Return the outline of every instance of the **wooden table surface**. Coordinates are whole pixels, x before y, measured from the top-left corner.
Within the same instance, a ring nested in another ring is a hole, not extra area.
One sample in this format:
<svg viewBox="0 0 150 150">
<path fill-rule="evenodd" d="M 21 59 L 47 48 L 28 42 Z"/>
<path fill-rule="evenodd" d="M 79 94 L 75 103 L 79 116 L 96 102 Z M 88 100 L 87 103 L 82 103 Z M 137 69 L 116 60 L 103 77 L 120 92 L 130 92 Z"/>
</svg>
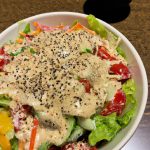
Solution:
<svg viewBox="0 0 150 150">
<path fill-rule="evenodd" d="M 0 0 L 0 32 L 2 31 L 12 24 L 18 21 L 27 17 L 42 13 L 56 11 L 66 11 L 83 12 L 83 5 L 85 1 L 86 0 Z M 150 90 L 150 0 L 132 0 L 131 7 L 131 12 L 129 16 L 123 21 L 116 23 L 112 24 L 112 25 L 124 34 L 131 42 L 135 47 L 140 55 L 144 63 L 147 72 L 149 83 L 149 92 Z M 132 138 L 126 145 L 122 150 L 150 150 L 150 95 L 150 91 L 147 104 L 145 112 L 141 122 L 136 132 Z"/>
</svg>

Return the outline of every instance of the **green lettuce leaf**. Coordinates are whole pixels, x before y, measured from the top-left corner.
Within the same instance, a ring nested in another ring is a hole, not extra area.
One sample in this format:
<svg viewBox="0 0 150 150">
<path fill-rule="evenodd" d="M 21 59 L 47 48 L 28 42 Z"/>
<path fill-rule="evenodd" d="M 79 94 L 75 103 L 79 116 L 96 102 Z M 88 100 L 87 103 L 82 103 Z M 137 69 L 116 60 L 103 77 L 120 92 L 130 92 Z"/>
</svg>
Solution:
<svg viewBox="0 0 150 150">
<path fill-rule="evenodd" d="M 119 124 L 123 127 L 127 125 L 128 125 L 128 124 L 135 114 L 137 106 L 137 102 L 135 98 L 136 87 L 135 83 L 133 79 L 128 80 L 126 83 L 124 83 L 122 88 L 124 92 L 126 95 L 126 106 L 121 116 L 118 116 L 117 121 L 118 119 Z"/>
<path fill-rule="evenodd" d="M 30 28 L 30 23 L 27 23 L 23 31 L 23 32 L 27 34 L 28 33 L 31 31 Z"/>
<path fill-rule="evenodd" d="M 122 48 L 119 46 L 116 48 L 116 50 L 118 53 L 120 55 L 124 58 L 126 58 L 126 55 Z"/>
<path fill-rule="evenodd" d="M 107 29 L 97 20 L 95 16 L 91 15 L 89 15 L 88 14 L 87 19 L 90 29 L 94 31 L 98 34 L 103 38 L 106 38 L 107 36 Z"/>
<path fill-rule="evenodd" d="M 11 145 L 11 149 L 14 150 L 18 150 L 18 140 L 15 136 L 14 138 L 10 140 Z"/>
<path fill-rule="evenodd" d="M 92 131 L 89 135 L 88 140 L 90 145 L 93 146 L 97 144 L 95 143 L 102 141 L 100 140 L 105 140 L 110 141 L 116 134 L 121 128 L 121 127 L 118 123 L 116 117 L 117 119 L 116 113 L 113 113 L 107 116 L 104 116 L 98 115 L 94 117 L 94 118 L 96 125 L 96 129 Z"/>
<path fill-rule="evenodd" d="M 135 95 L 136 90 L 136 86 L 134 80 L 132 79 L 128 79 L 130 80 L 126 80 L 128 81 L 124 83 L 122 87 L 123 90 L 126 95 Z"/>
<path fill-rule="evenodd" d="M 9 107 L 9 104 L 11 99 L 8 97 L 2 94 L 1 96 L 0 94 L 0 106 L 5 107 Z"/>
<path fill-rule="evenodd" d="M 23 31 L 22 32 L 26 34 L 27 34 L 31 31 L 30 27 L 30 23 L 27 23 Z M 23 39 L 25 37 L 21 35 L 20 36 L 19 38 Z"/>
</svg>

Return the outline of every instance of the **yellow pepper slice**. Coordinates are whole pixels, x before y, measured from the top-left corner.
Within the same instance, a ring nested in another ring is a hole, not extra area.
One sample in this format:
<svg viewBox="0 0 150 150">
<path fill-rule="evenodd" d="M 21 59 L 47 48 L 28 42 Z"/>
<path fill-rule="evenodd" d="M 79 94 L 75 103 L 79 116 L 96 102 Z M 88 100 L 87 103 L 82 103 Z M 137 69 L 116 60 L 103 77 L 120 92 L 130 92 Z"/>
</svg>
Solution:
<svg viewBox="0 0 150 150">
<path fill-rule="evenodd" d="M 9 116 L 9 112 L 5 111 L 0 111 L 0 134 L 3 134 L 4 135 L 8 132 L 13 129 L 13 125 L 12 120 Z"/>
<path fill-rule="evenodd" d="M 2 149 L 3 150 L 11 150 L 11 146 L 9 141 L 6 137 L 5 135 L 0 134 L 0 146 Z"/>
</svg>

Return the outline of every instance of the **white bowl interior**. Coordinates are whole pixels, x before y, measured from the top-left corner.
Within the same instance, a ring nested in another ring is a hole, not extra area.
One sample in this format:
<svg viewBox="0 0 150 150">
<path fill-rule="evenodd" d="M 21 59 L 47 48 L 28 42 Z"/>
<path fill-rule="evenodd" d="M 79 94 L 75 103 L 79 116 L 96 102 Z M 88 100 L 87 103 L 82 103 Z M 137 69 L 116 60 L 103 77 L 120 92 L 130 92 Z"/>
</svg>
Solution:
<svg viewBox="0 0 150 150">
<path fill-rule="evenodd" d="M 105 25 L 109 30 L 113 32 L 117 35 L 122 39 L 121 45 L 123 49 L 124 49 L 127 56 L 131 71 L 133 75 L 134 80 L 136 81 L 137 91 L 136 97 L 138 102 L 138 108 L 135 116 L 132 120 L 129 125 L 120 132 L 117 135 L 113 140 L 100 149 L 103 150 L 117 150 L 121 148 L 129 139 L 133 134 L 137 127 L 140 121 L 144 111 L 147 99 L 148 92 L 147 79 L 146 72 L 140 57 L 139 56 L 135 49 L 127 39 L 118 31 L 111 26 L 106 23 L 102 21 L 100 22 Z M 0 45 L 10 40 L 14 40 L 18 34 L 18 30 L 19 30 L 23 29 L 24 25 L 28 22 L 33 23 L 31 22 L 37 21 L 42 24 L 49 25 L 57 25 L 61 23 L 68 25 L 72 24 L 73 21 L 77 19 L 84 25 L 87 26 L 87 24 L 86 15 L 81 14 L 77 13 L 65 12 L 58 12 L 54 13 L 48 13 L 35 16 L 26 19 L 20 22 L 25 22 L 23 23 L 17 23 L 13 25 L 0 34 Z"/>
</svg>

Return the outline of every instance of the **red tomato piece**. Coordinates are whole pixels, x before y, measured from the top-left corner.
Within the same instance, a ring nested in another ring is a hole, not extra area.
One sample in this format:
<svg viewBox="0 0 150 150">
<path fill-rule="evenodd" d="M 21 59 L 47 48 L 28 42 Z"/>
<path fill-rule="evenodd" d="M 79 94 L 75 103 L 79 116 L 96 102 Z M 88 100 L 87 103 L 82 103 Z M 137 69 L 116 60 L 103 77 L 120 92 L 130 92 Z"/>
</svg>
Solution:
<svg viewBox="0 0 150 150">
<path fill-rule="evenodd" d="M 89 80 L 85 79 L 82 79 L 82 78 L 78 81 L 84 85 L 86 93 L 90 93 L 91 85 Z"/>
<path fill-rule="evenodd" d="M 0 49 L 0 57 L 1 55 L 0 62 L 0 71 L 3 71 L 4 64 L 5 65 L 9 63 L 9 59 L 10 59 L 8 54 L 6 54 L 3 47 L 1 48 Z"/>
<path fill-rule="evenodd" d="M 112 60 L 116 60 L 116 58 L 115 57 L 110 55 L 108 52 L 105 47 L 101 46 L 99 46 L 97 54 L 97 56 L 101 58 L 102 59 L 104 59 L 112 61 Z"/>
<path fill-rule="evenodd" d="M 109 73 L 113 73 L 117 75 L 121 75 L 122 78 L 120 79 L 127 79 L 131 77 L 130 71 L 129 71 L 128 67 L 121 63 L 117 64 L 115 64 L 111 66 L 109 71 L 111 72 Z"/>
<path fill-rule="evenodd" d="M 90 150 L 99 150 L 95 147 L 91 147 Z"/>
<path fill-rule="evenodd" d="M 117 115 L 121 115 L 123 110 L 125 107 L 126 101 L 126 97 L 123 91 L 122 90 L 118 90 L 114 97 L 114 99 L 108 103 L 104 109 L 100 114 L 104 116 L 106 116 L 114 112 L 118 113 L 117 114 Z"/>
<path fill-rule="evenodd" d="M 1 55 L 5 54 L 3 46 L 1 49 L 0 47 L 0 55 Z"/>
</svg>

